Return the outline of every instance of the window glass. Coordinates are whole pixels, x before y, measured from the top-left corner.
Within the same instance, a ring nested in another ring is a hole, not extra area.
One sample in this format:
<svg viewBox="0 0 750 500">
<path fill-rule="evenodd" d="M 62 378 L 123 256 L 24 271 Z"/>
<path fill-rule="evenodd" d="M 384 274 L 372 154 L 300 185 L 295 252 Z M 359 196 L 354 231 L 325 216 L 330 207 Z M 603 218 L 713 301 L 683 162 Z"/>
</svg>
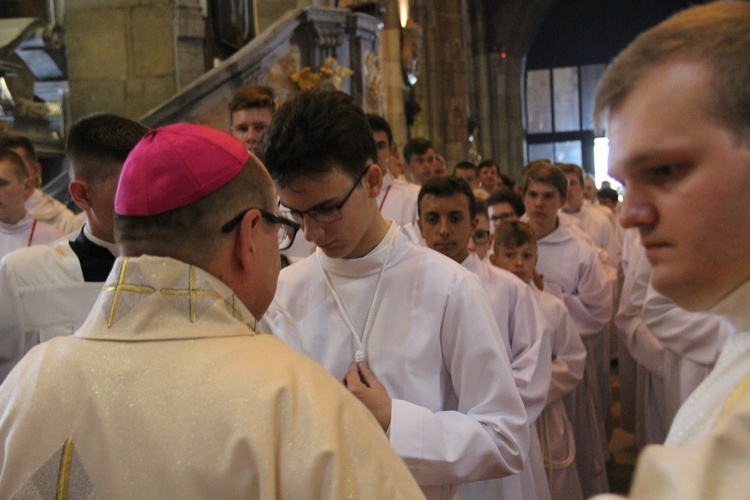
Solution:
<svg viewBox="0 0 750 500">
<path fill-rule="evenodd" d="M 580 131 L 580 111 L 579 102 L 578 67 L 553 68 L 554 110 L 554 128 L 555 132 Z"/>
<path fill-rule="evenodd" d="M 527 105 L 527 127 L 528 133 L 547 133 L 552 132 L 552 114 L 551 101 L 550 74 L 549 70 L 534 70 L 527 73 L 526 101 Z"/>
</svg>

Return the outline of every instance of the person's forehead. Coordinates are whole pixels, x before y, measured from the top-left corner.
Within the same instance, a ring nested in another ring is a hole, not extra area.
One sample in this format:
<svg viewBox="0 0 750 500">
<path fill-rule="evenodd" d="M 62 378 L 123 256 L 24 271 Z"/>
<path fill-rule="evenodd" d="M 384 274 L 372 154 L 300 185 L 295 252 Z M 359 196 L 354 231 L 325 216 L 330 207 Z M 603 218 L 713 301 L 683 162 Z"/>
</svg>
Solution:
<svg viewBox="0 0 750 500">
<path fill-rule="evenodd" d="M 489 206 L 490 211 L 494 213 L 502 213 L 515 212 L 509 202 L 498 202 L 493 204 Z"/>
<path fill-rule="evenodd" d="M 373 137 L 377 144 L 378 143 L 383 142 L 387 144 L 388 144 L 388 136 L 386 132 L 378 130 L 374 130 L 373 133 Z"/>
<path fill-rule="evenodd" d="M 551 192 L 558 193 L 558 191 L 556 187 L 548 183 L 531 180 L 528 188 L 526 193 L 532 191 L 543 194 Z"/>
<path fill-rule="evenodd" d="M 233 112 L 231 116 L 233 123 L 261 123 L 266 124 L 270 123 L 272 116 L 271 112 L 269 108 L 244 108 Z"/>
<path fill-rule="evenodd" d="M 690 149 L 695 138 L 691 137 L 703 127 L 719 126 L 710 109 L 710 90 L 712 86 L 712 70 L 707 64 L 693 61 L 666 61 L 650 67 L 639 80 L 637 85 L 618 103 L 610 111 L 607 124 L 610 140 L 609 161 L 610 175 L 621 177 L 626 169 L 657 159 L 664 154 Z"/>
<path fill-rule="evenodd" d="M 571 184 L 575 182 L 576 186 L 580 184 L 579 178 L 577 174 L 573 172 L 569 172 L 565 174 L 569 180 L 570 185 Z"/>
<path fill-rule="evenodd" d="M 469 198 L 464 194 L 460 193 L 456 193 L 450 196 L 437 196 L 432 194 L 428 194 L 423 197 L 420 203 L 423 211 L 430 212 L 440 212 L 444 213 L 451 212 L 458 212 L 469 213 Z"/>
</svg>

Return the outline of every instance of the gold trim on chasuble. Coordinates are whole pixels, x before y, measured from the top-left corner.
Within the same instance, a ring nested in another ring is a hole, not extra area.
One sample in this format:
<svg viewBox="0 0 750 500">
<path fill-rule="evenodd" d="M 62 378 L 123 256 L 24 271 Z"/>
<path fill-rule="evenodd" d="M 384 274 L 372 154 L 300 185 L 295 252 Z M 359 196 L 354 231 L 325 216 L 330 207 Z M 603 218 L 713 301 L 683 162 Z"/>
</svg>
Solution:
<svg viewBox="0 0 750 500">
<path fill-rule="evenodd" d="M 189 265 L 189 281 L 188 289 L 173 289 L 163 288 L 159 290 L 161 294 L 175 296 L 189 296 L 189 314 L 191 323 L 195 323 L 197 320 L 197 297 L 200 296 L 211 297 L 219 299 L 223 299 L 223 297 L 218 293 L 212 290 L 203 290 L 195 288 L 195 265 Z"/>
<path fill-rule="evenodd" d="M 146 294 L 150 294 L 156 291 L 153 287 L 130 284 L 123 283 L 124 278 L 129 259 L 125 257 L 120 271 L 117 284 L 113 286 L 106 287 L 103 291 L 108 292 L 114 291 L 115 295 L 113 300 L 107 325 L 108 329 L 112 327 L 119 305 L 120 296 L 122 292 L 128 292 Z"/>
<path fill-rule="evenodd" d="M 195 265 L 189 265 L 188 288 L 184 289 L 160 288 L 159 293 L 173 297 L 185 296 L 189 298 L 189 318 L 191 323 L 195 323 L 197 319 L 197 297 L 209 297 L 222 300 L 231 309 L 231 313 L 234 318 L 245 322 L 253 331 L 257 331 L 257 320 L 253 319 L 253 324 L 247 323 L 245 319 L 236 306 L 236 297 L 233 292 L 230 299 L 225 299 L 216 291 L 196 288 Z M 108 329 L 112 327 L 119 308 L 120 297 L 123 292 L 145 294 L 149 295 L 156 292 L 155 288 L 149 286 L 124 283 L 125 273 L 130 258 L 125 258 L 120 271 L 117 284 L 113 286 L 109 286 L 104 289 L 105 292 L 115 292 L 107 324 Z"/>
</svg>

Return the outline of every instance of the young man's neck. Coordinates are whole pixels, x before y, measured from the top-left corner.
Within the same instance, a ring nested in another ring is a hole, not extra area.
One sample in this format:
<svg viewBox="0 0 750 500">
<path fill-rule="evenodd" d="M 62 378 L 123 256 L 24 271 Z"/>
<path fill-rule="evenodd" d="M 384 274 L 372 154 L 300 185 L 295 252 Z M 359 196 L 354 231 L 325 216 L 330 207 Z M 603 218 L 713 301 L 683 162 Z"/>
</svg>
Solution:
<svg viewBox="0 0 750 500">
<path fill-rule="evenodd" d="M 24 210 L 18 211 L 8 215 L 5 219 L 0 222 L 10 225 L 15 225 L 25 218 L 27 213 L 25 209 Z"/>
<path fill-rule="evenodd" d="M 563 207 L 563 211 L 566 213 L 574 214 L 580 212 L 582 208 L 583 204 L 583 200 L 581 203 L 576 206 L 569 203 L 568 203 Z"/>
<path fill-rule="evenodd" d="M 555 231 L 559 225 L 559 217 L 555 216 L 551 221 L 538 224 L 534 221 L 530 219 L 528 224 L 533 228 L 537 235 L 537 239 L 541 239 L 545 237 Z"/>
<path fill-rule="evenodd" d="M 362 257 L 366 255 L 379 245 L 389 230 L 390 225 L 382 216 L 378 209 L 373 214 L 372 220 L 362 239 L 355 250 L 345 258 L 347 259 L 358 258 Z"/>
</svg>

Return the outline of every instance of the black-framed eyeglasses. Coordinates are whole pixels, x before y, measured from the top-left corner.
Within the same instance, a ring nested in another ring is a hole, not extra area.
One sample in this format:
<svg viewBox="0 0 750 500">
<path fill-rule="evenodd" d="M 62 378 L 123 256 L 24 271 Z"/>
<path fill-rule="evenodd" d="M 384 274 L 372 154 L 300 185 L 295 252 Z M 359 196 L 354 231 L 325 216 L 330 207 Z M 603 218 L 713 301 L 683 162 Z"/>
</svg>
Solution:
<svg viewBox="0 0 750 500">
<path fill-rule="evenodd" d="M 472 238 L 475 244 L 478 245 L 484 244 L 488 242 L 490 238 L 490 232 L 486 230 L 477 229 L 472 236 Z"/>
<path fill-rule="evenodd" d="M 341 209 L 346 203 L 354 191 L 359 185 L 365 175 L 368 171 L 371 164 L 369 164 L 356 180 L 351 188 L 340 203 L 334 206 L 320 207 L 315 207 L 306 211 L 300 211 L 285 206 L 279 200 L 279 205 L 280 209 L 285 216 L 286 214 L 298 224 L 302 224 L 305 216 L 309 217 L 319 223 L 328 223 L 337 221 L 342 219 Z"/>
<path fill-rule="evenodd" d="M 278 230 L 277 234 L 279 249 L 282 250 L 288 249 L 292 245 L 296 235 L 300 228 L 300 225 L 293 221 L 281 216 L 267 212 L 256 207 L 250 207 L 240 213 L 221 227 L 221 231 L 225 233 L 231 232 L 241 221 L 247 212 L 253 209 L 257 209 L 263 218 L 272 223 L 278 226 Z"/>
</svg>

